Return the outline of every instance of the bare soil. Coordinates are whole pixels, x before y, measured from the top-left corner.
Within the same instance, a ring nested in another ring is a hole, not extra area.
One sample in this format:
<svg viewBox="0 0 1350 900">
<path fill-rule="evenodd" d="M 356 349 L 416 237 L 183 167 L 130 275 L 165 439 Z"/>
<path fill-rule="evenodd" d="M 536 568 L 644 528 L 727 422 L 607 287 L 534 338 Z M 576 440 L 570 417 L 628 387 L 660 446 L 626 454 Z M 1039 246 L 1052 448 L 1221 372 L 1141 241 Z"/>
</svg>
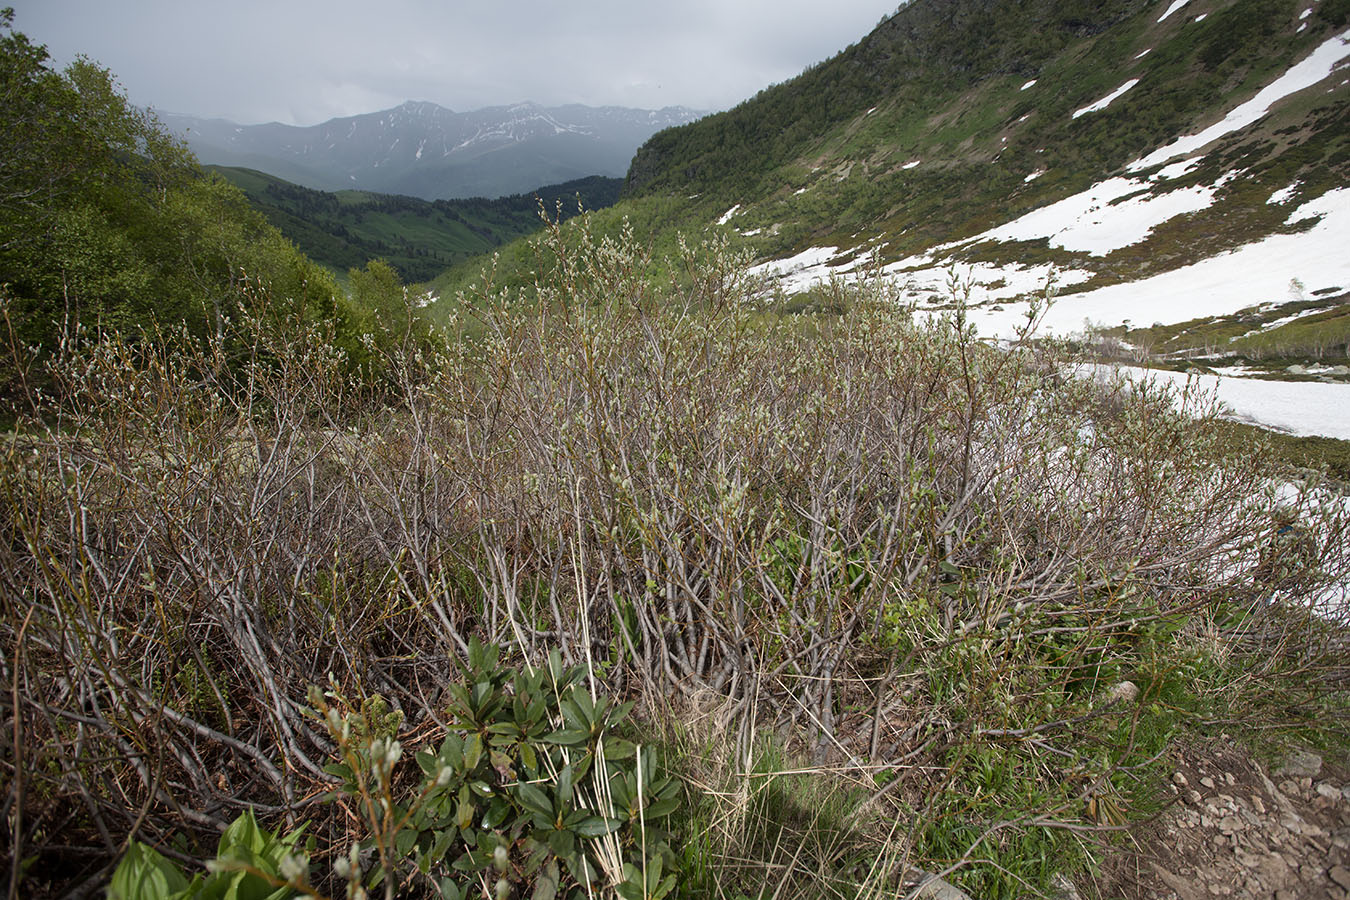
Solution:
<svg viewBox="0 0 1350 900">
<path fill-rule="evenodd" d="M 1080 895 L 1129 900 L 1209 900 L 1216 898 L 1254 900 L 1348 900 L 1350 891 L 1350 773 L 1308 751 L 1295 751 L 1271 771 L 1237 744 L 1217 742 L 1174 752 L 1172 781 L 1166 786 L 1174 802 L 1154 821 L 1133 835 L 1131 845 L 1114 852 L 1097 878 L 1078 885 Z"/>
</svg>

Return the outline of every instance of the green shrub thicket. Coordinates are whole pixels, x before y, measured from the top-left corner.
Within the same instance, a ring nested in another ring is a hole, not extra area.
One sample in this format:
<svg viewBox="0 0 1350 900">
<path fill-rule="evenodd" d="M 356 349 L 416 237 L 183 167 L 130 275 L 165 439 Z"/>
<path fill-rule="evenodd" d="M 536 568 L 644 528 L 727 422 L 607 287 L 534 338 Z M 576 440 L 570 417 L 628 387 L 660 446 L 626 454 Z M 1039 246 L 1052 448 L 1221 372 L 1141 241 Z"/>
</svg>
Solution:
<svg viewBox="0 0 1350 900">
<path fill-rule="evenodd" d="M 556 651 L 539 667 L 518 671 L 499 665 L 499 648 L 482 646 L 475 638 L 448 695 L 449 730 L 437 749 L 416 752 L 421 778 L 410 792 L 397 770 L 403 751 L 397 736 L 404 718 L 376 694 L 354 708 L 336 691 L 310 690 L 311 709 L 335 745 L 337 761 L 324 768 L 341 782 L 332 795 L 360 825 L 351 844 L 332 855 L 336 882 L 351 898 L 374 892 L 393 898 L 419 889 L 443 898 L 531 896 L 534 900 L 615 893 L 623 900 L 662 900 L 676 883 L 666 864 L 673 858 L 660 824 L 676 809 L 678 785 L 657 770 L 653 753 L 618 736 L 616 729 L 633 706 L 593 696 L 585 665 L 564 666 Z M 322 896 L 312 884 L 309 854 L 295 847 L 302 828 L 280 840 L 258 828 L 250 811 L 227 828 L 206 876 L 189 881 L 180 869 L 148 847 L 134 843 L 112 879 L 113 900 L 242 896 L 245 888 L 267 897 Z"/>
</svg>

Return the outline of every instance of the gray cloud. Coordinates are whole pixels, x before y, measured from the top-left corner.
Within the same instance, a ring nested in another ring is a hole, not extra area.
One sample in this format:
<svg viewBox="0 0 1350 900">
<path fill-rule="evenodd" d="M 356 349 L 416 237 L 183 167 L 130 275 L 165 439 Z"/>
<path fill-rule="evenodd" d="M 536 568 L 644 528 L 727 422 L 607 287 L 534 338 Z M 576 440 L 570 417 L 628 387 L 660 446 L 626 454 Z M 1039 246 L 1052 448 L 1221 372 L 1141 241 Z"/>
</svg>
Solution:
<svg viewBox="0 0 1350 900">
<path fill-rule="evenodd" d="M 681 3 L 644 3 L 639 0 L 524 0 L 520 2 L 407 0 L 238 0 L 227 4 L 196 0 L 17 0 L 15 26 L 64 63 L 83 53 L 115 72 L 133 102 L 164 110 L 227 118 L 246 123 L 277 120 L 299 125 L 388 107 L 409 99 L 428 100 L 459 110 L 531 100 L 546 104 L 575 103 L 645 107 L 680 105 L 713 110 L 727 108 L 858 41 L 895 6 L 895 0 L 689 0 Z"/>
</svg>

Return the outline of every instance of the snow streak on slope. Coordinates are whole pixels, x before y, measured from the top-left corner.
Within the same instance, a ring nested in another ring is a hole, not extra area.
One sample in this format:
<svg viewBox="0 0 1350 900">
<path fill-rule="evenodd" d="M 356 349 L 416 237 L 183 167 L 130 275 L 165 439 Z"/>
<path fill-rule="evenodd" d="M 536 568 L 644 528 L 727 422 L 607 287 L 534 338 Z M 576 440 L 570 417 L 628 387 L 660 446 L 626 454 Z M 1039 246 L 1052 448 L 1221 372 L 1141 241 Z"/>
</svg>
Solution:
<svg viewBox="0 0 1350 900">
<path fill-rule="evenodd" d="M 1190 0 L 1174 0 L 1163 14 L 1158 18 L 1157 22 L 1160 23 L 1187 4 Z"/>
<path fill-rule="evenodd" d="M 1139 83 L 1140 79 L 1135 78 L 1129 80 L 1107 96 L 1088 106 L 1079 109 L 1072 114 L 1072 118 L 1076 119 L 1088 113 L 1102 110 L 1106 108 L 1115 100 Z"/>
<path fill-rule="evenodd" d="M 1281 77 L 1260 91 L 1256 96 L 1229 112 L 1222 120 L 1197 134 L 1182 137 L 1128 165 L 1129 171 L 1141 171 L 1180 155 L 1192 153 L 1220 137 L 1254 123 L 1266 114 L 1277 101 L 1317 83 L 1331 75 L 1338 63 L 1350 55 L 1350 29 L 1327 40 L 1305 59 L 1291 68 Z"/>
</svg>

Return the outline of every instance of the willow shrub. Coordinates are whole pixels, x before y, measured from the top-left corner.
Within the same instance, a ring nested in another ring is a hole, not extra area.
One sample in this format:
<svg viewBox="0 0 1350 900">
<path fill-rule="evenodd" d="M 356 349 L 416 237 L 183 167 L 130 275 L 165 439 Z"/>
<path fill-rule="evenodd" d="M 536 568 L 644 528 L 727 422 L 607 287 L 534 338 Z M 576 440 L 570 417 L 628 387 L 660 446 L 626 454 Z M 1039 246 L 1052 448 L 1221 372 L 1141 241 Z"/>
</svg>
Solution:
<svg viewBox="0 0 1350 900">
<path fill-rule="evenodd" d="M 385 381 L 372 393 L 319 323 L 239 315 L 217 341 L 135 341 L 104 333 L 60 348 L 47 381 L 0 455 L 0 601 L 3 605 L 5 708 L 13 723 L 12 858 L 54 861 L 80 845 L 81 867 L 30 866 L 30 888 L 44 871 L 97 880 L 129 836 L 196 857 L 246 808 L 290 824 L 307 817 L 320 846 L 345 846 L 348 823 L 314 804 L 333 784 L 334 736 L 306 713 L 307 686 L 324 683 L 357 700 L 379 693 L 403 718 L 397 740 L 416 753 L 444 741 L 446 694 L 474 639 L 501 646 L 504 663 L 539 666 L 555 648 L 566 665 L 586 663 L 604 690 L 659 717 L 717 695 L 729 703 L 725 726 L 742 760 L 756 728 L 774 730 L 815 761 L 864 766 L 854 774 L 914 817 L 947 794 L 925 779 L 992 754 L 943 755 L 953 746 L 996 744 L 1000 767 L 1032 781 L 1004 834 L 1032 827 L 1038 780 L 1087 791 L 1115 772 L 1123 753 L 1103 752 L 1074 780 L 1055 778 L 1053 762 L 1089 739 L 1061 725 L 1089 712 L 1108 682 L 1173 671 L 1200 652 L 1308 674 L 1314 686 L 1344 677 L 1315 604 L 1345 576 L 1344 511 L 1309 488 L 1285 485 L 1261 458 L 1212 429 L 1214 410 L 1166 394 L 1070 377 L 1052 349 L 1029 342 L 998 348 L 977 340 L 960 313 L 916 319 L 875 283 L 843 289 L 817 315 L 784 314 L 725 247 L 708 245 L 656 262 L 631 235 L 596 240 L 581 219 L 543 234 L 533 286 L 502 292 L 485 280 L 436 349 L 375 344 Z M 1307 538 L 1297 571 L 1274 585 L 1268 577 L 1275 505 L 1286 505 Z M 960 825 L 916 843 L 951 854 L 951 835 L 984 834 L 986 813 L 952 806 L 925 819 Z"/>
</svg>

